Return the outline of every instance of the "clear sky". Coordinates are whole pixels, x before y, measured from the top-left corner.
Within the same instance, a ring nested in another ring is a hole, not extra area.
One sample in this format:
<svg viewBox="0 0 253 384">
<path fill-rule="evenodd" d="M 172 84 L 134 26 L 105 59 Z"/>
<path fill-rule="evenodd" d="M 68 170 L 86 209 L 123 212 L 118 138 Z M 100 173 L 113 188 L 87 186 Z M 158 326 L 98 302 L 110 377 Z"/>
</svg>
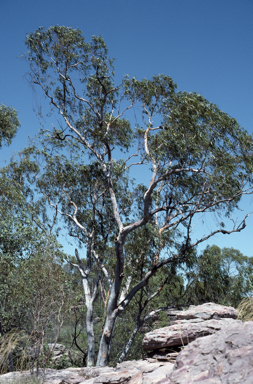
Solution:
<svg viewBox="0 0 253 384">
<path fill-rule="evenodd" d="M 201 94 L 237 120 L 249 133 L 253 132 L 253 0 L 60 0 L 7 0 L 1 0 L 0 15 L 0 74 L 0 103 L 13 107 L 18 111 L 22 126 L 12 145 L 1 152 L 0 166 L 4 166 L 4 158 L 7 162 L 14 151 L 22 149 L 27 143 L 28 135 L 33 136 L 38 132 L 40 125 L 35 113 L 36 103 L 32 91 L 23 78 L 28 68 L 26 63 L 19 58 L 26 50 L 24 43 L 26 34 L 34 31 L 40 26 L 63 25 L 81 29 L 86 40 L 90 41 L 92 35 L 102 35 L 108 47 L 110 56 L 115 58 L 116 80 L 120 80 L 127 73 L 140 79 L 162 73 L 171 76 L 178 86 L 178 90 L 195 91 Z M 253 216 L 248 222 L 248 226 L 243 232 L 229 236 L 219 236 L 210 240 L 209 244 L 236 248 L 248 256 L 253 256 Z M 253 199 L 249 198 L 242 203 L 242 209 L 253 212 Z M 40 103 L 41 99 L 39 95 L 36 102 Z"/>
</svg>

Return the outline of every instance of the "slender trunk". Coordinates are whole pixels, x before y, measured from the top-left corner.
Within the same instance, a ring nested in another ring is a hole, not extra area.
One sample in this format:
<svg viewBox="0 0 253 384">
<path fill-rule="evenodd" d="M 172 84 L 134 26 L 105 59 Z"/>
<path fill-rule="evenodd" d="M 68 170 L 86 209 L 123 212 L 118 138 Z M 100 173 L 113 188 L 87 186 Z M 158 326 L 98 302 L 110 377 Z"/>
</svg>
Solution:
<svg viewBox="0 0 253 384">
<path fill-rule="evenodd" d="M 107 314 L 105 323 L 102 336 L 101 338 L 97 361 L 97 366 L 105 366 L 109 364 L 110 354 L 111 341 L 114 329 L 114 325 L 118 314 L 117 307 L 117 301 L 119 294 L 117 283 L 117 279 L 116 276 L 113 285 L 111 289 L 110 295 L 108 303 Z"/>
<path fill-rule="evenodd" d="M 113 314 L 110 316 L 108 313 L 103 332 L 103 334 L 100 341 L 100 346 L 97 361 L 97 366 L 106 366 L 109 364 L 110 356 L 110 351 L 112 334 L 114 329 L 114 324 L 117 316 Z"/>
<path fill-rule="evenodd" d="M 90 367 L 95 365 L 95 341 L 93 323 L 93 304 L 97 294 L 97 287 L 100 280 L 100 273 L 98 273 L 97 279 L 92 295 L 91 293 L 88 281 L 88 277 L 91 269 L 91 242 L 89 245 L 87 255 L 87 267 L 85 270 L 80 258 L 77 250 L 75 250 L 75 253 L 78 264 L 71 262 L 71 264 L 77 268 L 81 274 L 83 287 L 85 298 L 85 303 L 87 311 L 86 316 L 86 329 L 88 346 L 87 359 L 87 366 Z"/>
<path fill-rule="evenodd" d="M 136 324 L 134 329 L 127 343 L 118 360 L 118 364 L 119 363 L 123 362 L 126 358 L 128 354 L 136 335 L 141 327 L 143 326 L 146 321 L 153 317 L 154 314 L 166 309 L 168 308 L 162 307 L 161 307 L 151 312 L 141 320 L 141 315 L 143 311 L 149 302 L 155 297 L 160 294 L 160 293 L 162 289 L 165 285 L 168 279 L 168 277 L 161 285 L 156 292 L 155 292 L 145 300 L 144 304 L 142 304 L 143 290 L 144 289 L 141 289 L 141 293 L 139 301 L 139 307 L 138 314 L 136 320 Z M 142 263 L 142 271 L 144 265 Z M 141 280 L 142 278 L 142 272 L 141 274 Z"/>
<path fill-rule="evenodd" d="M 93 325 L 93 302 L 91 302 L 88 306 L 86 303 L 87 308 L 86 319 L 87 337 L 88 345 L 87 362 L 87 366 L 90 367 L 95 365 L 95 341 Z"/>
<path fill-rule="evenodd" d="M 123 247 L 124 239 L 120 238 L 116 243 L 117 263 L 115 273 L 115 278 L 112 286 L 108 303 L 107 314 L 104 328 L 102 336 L 100 342 L 100 346 L 97 361 L 97 366 L 105 366 L 109 364 L 110 354 L 111 341 L 113 334 L 115 321 L 119 313 L 117 306 L 123 277 L 124 257 Z"/>
<path fill-rule="evenodd" d="M 86 330 L 88 346 L 87 355 L 87 366 L 90 367 L 95 365 L 95 341 L 93 323 L 93 308 L 94 296 L 92 299 L 90 292 L 87 280 L 83 279 L 83 285 L 85 296 L 85 302 L 87 311 L 86 314 Z"/>
</svg>

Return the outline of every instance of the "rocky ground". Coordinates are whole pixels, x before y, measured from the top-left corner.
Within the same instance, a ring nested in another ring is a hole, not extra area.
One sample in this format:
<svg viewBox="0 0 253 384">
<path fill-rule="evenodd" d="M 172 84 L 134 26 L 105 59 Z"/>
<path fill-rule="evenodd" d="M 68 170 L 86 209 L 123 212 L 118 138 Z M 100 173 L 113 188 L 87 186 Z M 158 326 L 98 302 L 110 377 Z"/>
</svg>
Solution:
<svg viewBox="0 0 253 384">
<path fill-rule="evenodd" d="M 197 338 L 212 334 L 231 324 L 238 324 L 242 321 L 237 320 L 238 314 L 236 310 L 231 307 L 227 307 L 211 303 L 207 303 L 199 306 L 190 306 L 187 311 L 180 311 L 170 310 L 166 312 L 170 320 L 170 326 L 158 329 L 155 330 L 146 334 L 143 341 L 143 349 L 149 351 L 148 356 L 159 360 L 176 361 L 177 356 L 186 345 Z"/>
<path fill-rule="evenodd" d="M 89 368 L 72 368 L 61 370 L 45 369 L 44 384 L 125 384 L 189 384 L 193 383 L 202 384 L 241 384 L 253 384 L 253 322 L 247 322 L 243 323 L 237 319 L 237 311 L 233 308 L 209 303 L 199 306 L 192 306 L 186 311 L 168 311 L 168 315 L 171 325 L 148 333 L 144 336 L 143 345 L 144 350 L 148 351 L 148 359 L 138 361 L 127 361 L 119 364 L 114 368 L 107 367 Z M 0 383 L 6 383 L 14 377 L 29 377 L 29 372 L 16 372 L 0 376 Z"/>
</svg>

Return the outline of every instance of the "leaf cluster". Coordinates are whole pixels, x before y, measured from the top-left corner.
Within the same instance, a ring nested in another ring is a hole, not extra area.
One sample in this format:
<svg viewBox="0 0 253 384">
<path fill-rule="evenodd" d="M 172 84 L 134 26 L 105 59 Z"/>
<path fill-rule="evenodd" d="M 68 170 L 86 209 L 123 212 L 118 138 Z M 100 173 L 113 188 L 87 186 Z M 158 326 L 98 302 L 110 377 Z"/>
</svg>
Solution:
<svg viewBox="0 0 253 384">
<path fill-rule="evenodd" d="M 10 145 L 12 140 L 15 136 L 19 127 L 20 127 L 20 122 L 17 116 L 17 111 L 12 107 L 8 107 L 1 103 L 0 108 L 0 149 L 2 146 L 4 142 L 6 145 Z"/>
</svg>

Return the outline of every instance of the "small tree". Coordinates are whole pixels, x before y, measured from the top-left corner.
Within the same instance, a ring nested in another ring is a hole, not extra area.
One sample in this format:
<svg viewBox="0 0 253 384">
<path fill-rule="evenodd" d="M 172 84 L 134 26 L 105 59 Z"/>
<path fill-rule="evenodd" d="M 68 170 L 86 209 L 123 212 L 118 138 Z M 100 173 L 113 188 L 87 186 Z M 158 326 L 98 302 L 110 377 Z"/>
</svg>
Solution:
<svg viewBox="0 0 253 384">
<path fill-rule="evenodd" d="M 106 45 L 101 37 L 93 37 L 91 43 L 85 42 L 80 30 L 57 26 L 46 29 L 40 28 L 26 37 L 28 51 L 26 58 L 30 66 L 30 83 L 39 86 L 49 102 L 51 110 L 55 110 L 62 120 L 57 129 L 53 126 L 52 130 L 44 131 L 45 138 L 41 154 L 45 167 L 38 176 L 37 186 L 54 210 L 64 217 L 70 235 L 76 236 L 85 246 L 86 255 L 83 261 L 76 251 L 76 265 L 82 277 L 87 309 L 88 365 L 93 365 L 95 361 L 92 305 L 96 297 L 102 274 L 106 280 L 109 293 L 103 330 L 97 360 L 97 366 L 109 364 L 110 348 L 116 319 L 126 308 L 133 298 L 164 265 L 184 261 L 191 249 L 217 233 L 228 234 L 241 231 L 245 226 L 246 215 L 239 225 L 226 229 L 222 223 L 217 225 L 217 229 L 192 241 L 193 222 L 202 214 L 225 215 L 229 218 L 232 211 L 237 208 L 243 194 L 252 192 L 252 158 L 253 142 L 251 137 L 240 127 L 236 121 L 197 93 L 176 92 L 176 85 L 169 76 L 161 75 L 155 76 L 150 80 L 125 77 L 117 87 L 113 81 L 113 62 L 108 56 Z M 139 281 L 131 285 L 131 273 L 126 273 L 129 259 L 125 246 L 130 234 L 152 223 L 158 251 L 154 254 L 154 258 Z M 129 172 L 135 167 L 148 176 L 146 185 L 129 185 Z M 138 124 L 134 125 L 123 117 L 132 107 L 139 116 Z M 89 278 L 92 269 L 97 271 L 96 284 L 91 288 Z M 178 230 L 181 235 L 177 242 L 170 242 L 171 237 Z M 115 270 L 111 274 L 109 266 Z"/>
<path fill-rule="evenodd" d="M 194 270 L 187 274 L 191 281 L 188 294 L 188 303 L 196 305 L 211 301 L 225 305 L 229 305 L 237 307 L 244 297 L 248 295 L 252 290 L 253 268 L 253 258 L 244 256 L 240 251 L 232 248 L 225 248 L 221 249 L 217 246 L 213 245 L 214 246 L 207 246 L 205 250 L 199 256 L 193 269 Z"/>
<path fill-rule="evenodd" d="M 13 161 L 6 167 L 0 168 L 0 327 L 1 353 L 6 355 L 9 372 L 19 368 L 13 357 L 13 347 L 21 340 L 24 347 L 24 339 L 31 340 L 34 335 L 40 336 L 35 340 L 39 349 L 45 340 L 49 325 L 55 322 L 60 326 L 62 322 L 62 315 L 61 311 L 66 303 L 67 292 L 65 282 L 65 276 L 59 262 L 63 260 L 63 255 L 52 231 L 54 223 L 50 226 L 45 214 L 45 208 L 33 203 L 33 197 L 34 193 L 26 182 L 38 167 L 28 159 L 27 155 L 21 155 L 20 161 Z M 7 108 L 3 104 L 0 108 L 0 148 L 3 142 L 9 146 L 20 124 L 17 118 L 17 112 L 12 108 Z M 5 365 L 4 356 L 0 364 Z M 23 358 L 27 351 L 23 348 Z"/>
</svg>

